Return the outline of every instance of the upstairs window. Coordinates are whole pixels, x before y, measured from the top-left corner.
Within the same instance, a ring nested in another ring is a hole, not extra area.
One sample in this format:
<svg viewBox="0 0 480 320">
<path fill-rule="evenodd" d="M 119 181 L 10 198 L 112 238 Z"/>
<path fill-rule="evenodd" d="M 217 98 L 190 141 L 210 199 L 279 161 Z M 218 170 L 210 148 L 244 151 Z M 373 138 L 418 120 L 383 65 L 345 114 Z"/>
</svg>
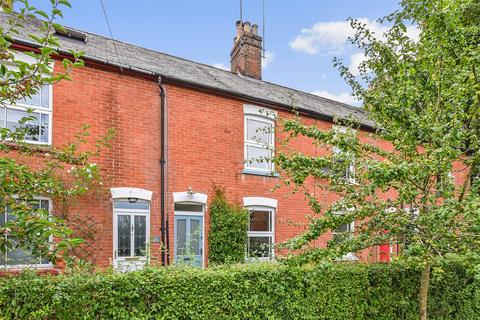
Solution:
<svg viewBox="0 0 480 320">
<path fill-rule="evenodd" d="M 273 155 L 275 139 L 274 131 L 276 114 L 273 111 L 251 106 L 244 106 L 244 114 L 244 168 L 246 172 L 265 174 L 273 173 L 274 167 L 271 159 Z"/>
<path fill-rule="evenodd" d="M 31 250 L 24 248 L 20 248 L 16 247 L 17 242 L 15 237 L 7 235 L 4 236 L 14 245 L 5 253 L 0 253 L 0 268 L 38 267 L 49 267 L 51 266 L 49 262 L 46 258 L 34 256 Z M 8 207 L 2 207 L 2 211 L 0 211 L 0 228 L 5 226 L 8 222 L 16 220 L 16 216 L 12 214 L 12 210 Z M 34 209 L 42 209 L 50 213 L 50 199 L 36 199 L 29 202 Z"/>
<path fill-rule="evenodd" d="M 29 143 L 38 144 L 51 144 L 52 104 L 52 85 L 46 84 L 35 93 L 28 97 L 23 98 L 12 104 L 8 103 L 0 107 L 0 128 L 6 128 L 12 130 L 21 129 L 25 131 L 24 141 Z M 33 63 L 32 58 L 23 53 L 17 52 L 15 55 L 17 60 L 27 63 Z M 18 70 L 18 66 L 13 63 L 3 61 L 2 64 L 10 70 Z M 21 120 L 27 117 L 31 119 L 22 123 Z M 27 110 L 31 111 L 30 114 Z"/>
<path fill-rule="evenodd" d="M 333 146 L 333 157 L 334 165 L 332 170 L 332 174 L 337 178 L 343 179 L 349 182 L 355 182 L 355 159 L 353 155 L 346 152 L 337 146 Z M 347 128 L 340 126 L 335 126 L 333 131 L 343 134 L 347 132 Z"/>
<path fill-rule="evenodd" d="M 43 144 L 51 144 L 51 120 L 52 115 L 51 102 L 51 85 L 46 85 L 34 95 L 19 101 L 14 105 L 7 105 L 4 107 L 0 108 L 0 127 L 7 128 L 13 131 L 17 129 L 24 129 L 26 133 L 24 140 L 27 142 Z M 32 119 L 20 124 L 20 120 L 27 117 Z M 29 109 L 33 109 L 31 113 L 26 112 Z"/>
</svg>

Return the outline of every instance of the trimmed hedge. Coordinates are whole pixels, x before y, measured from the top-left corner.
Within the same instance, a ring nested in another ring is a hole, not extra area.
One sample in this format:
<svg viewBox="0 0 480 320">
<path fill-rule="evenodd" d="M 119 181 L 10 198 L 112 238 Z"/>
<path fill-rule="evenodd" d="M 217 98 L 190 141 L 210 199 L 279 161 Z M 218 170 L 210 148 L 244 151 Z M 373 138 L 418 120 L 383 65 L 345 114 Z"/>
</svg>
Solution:
<svg viewBox="0 0 480 320">
<path fill-rule="evenodd" d="M 239 263 L 245 261 L 245 254 L 247 239 L 247 231 L 249 220 L 249 215 L 248 211 L 238 205 L 229 203 L 225 194 L 225 189 L 215 186 L 213 188 L 214 196 L 210 208 L 210 228 L 208 236 L 208 241 L 209 247 L 208 254 L 208 258 L 210 265 L 216 264 L 235 263 Z"/>
<path fill-rule="evenodd" d="M 123 274 L 115 273 L 80 274 L 52 276 L 39 276 L 28 274 L 16 277 L 0 278 L 0 311 L 4 319 L 204 319 L 393 319 L 417 319 L 417 303 L 419 272 L 399 265 L 329 265 L 314 267 L 289 267 L 272 263 L 268 264 L 249 264 L 203 270 L 184 268 L 161 268 Z M 442 278 L 433 278 L 429 303 L 429 319 L 480 319 L 480 282 L 470 275 L 461 267 L 453 265 L 445 269 Z"/>
</svg>

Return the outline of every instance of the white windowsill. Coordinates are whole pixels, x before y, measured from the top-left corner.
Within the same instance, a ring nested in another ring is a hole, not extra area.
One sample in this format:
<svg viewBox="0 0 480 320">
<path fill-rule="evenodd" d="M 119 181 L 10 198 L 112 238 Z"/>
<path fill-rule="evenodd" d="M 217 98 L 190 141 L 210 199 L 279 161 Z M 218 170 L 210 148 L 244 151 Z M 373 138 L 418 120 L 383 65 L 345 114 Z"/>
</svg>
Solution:
<svg viewBox="0 0 480 320">
<path fill-rule="evenodd" d="M 343 256 L 343 257 L 335 259 L 340 262 L 347 262 L 351 261 L 352 262 L 357 261 L 359 260 L 357 256 L 353 253 L 348 253 Z"/>
<path fill-rule="evenodd" d="M 242 171 L 243 174 L 247 174 L 254 175 L 270 177 L 278 178 L 279 176 L 280 175 L 276 172 L 268 171 L 264 170 L 260 170 L 248 168 L 244 168 Z"/>
</svg>

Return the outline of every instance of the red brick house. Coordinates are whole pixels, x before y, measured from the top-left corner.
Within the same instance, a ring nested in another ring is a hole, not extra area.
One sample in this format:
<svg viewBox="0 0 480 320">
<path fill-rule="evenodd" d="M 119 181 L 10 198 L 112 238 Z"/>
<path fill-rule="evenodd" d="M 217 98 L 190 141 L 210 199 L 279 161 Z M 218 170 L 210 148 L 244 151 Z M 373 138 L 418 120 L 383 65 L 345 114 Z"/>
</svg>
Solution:
<svg viewBox="0 0 480 320">
<path fill-rule="evenodd" d="M 149 248 L 151 262 L 169 264 L 186 261 L 201 266 L 208 262 L 208 244 L 207 237 L 209 221 L 208 207 L 213 184 L 225 187 L 229 198 L 250 209 L 252 218 L 249 230 L 248 252 L 266 259 L 275 256 L 274 244 L 282 242 L 298 234 L 310 210 L 302 194 L 292 194 L 288 188 L 272 189 L 280 180 L 270 163 L 248 162 L 253 158 L 269 155 L 269 149 L 253 137 L 258 128 L 278 127 L 278 119 L 292 117 L 292 106 L 296 107 L 305 122 L 327 129 L 331 128 L 335 119 L 353 117 L 363 124 L 360 137 L 370 139 L 367 134 L 371 127 L 361 110 L 345 104 L 261 80 L 261 39 L 254 24 L 237 22 L 237 32 L 231 54 L 231 72 L 117 41 L 115 48 L 112 40 L 98 35 L 70 29 L 58 34 L 64 55 L 70 49 L 84 52 L 85 68 L 73 70 L 72 81 L 64 81 L 42 90 L 38 97 L 27 103 L 39 113 L 40 125 L 48 128 L 48 134 L 31 138 L 33 142 L 60 145 L 71 140 L 83 123 L 91 125 L 92 140 L 98 138 L 109 128 L 115 128 L 116 135 L 111 147 L 94 160 L 103 168 L 104 190 L 80 201 L 71 211 L 91 220 L 96 235 L 91 244 L 93 261 L 100 266 L 113 265 L 121 269 L 141 267 L 145 262 L 145 248 Z M 8 126 L 18 120 L 24 106 L 9 106 L 0 113 L 0 125 Z M 262 142 L 275 148 L 281 138 L 281 129 L 259 136 Z M 25 31 L 16 37 L 14 46 L 19 50 L 33 50 Z M 310 154 L 319 154 L 310 141 L 299 139 L 294 143 L 297 149 Z M 0 266 L 18 267 L 14 255 L 29 256 L 20 252 L 8 257 L 0 257 Z M 368 254 L 349 258 L 370 261 L 380 261 L 380 248 Z M 322 194 L 318 197 L 329 203 L 338 200 L 334 194 Z M 47 262 L 38 260 L 32 264 L 38 267 L 52 268 Z M 313 245 L 324 246 L 330 235 L 316 241 Z M 185 255 L 184 250 L 187 243 L 193 247 L 193 254 Z M 47 198 L 44 206 L 56 207 Z M 354 226 L 346 225 L 340 229 L 348 230 Z M 32 23 L 31 31 L 37 27 Z"/>
</svg>

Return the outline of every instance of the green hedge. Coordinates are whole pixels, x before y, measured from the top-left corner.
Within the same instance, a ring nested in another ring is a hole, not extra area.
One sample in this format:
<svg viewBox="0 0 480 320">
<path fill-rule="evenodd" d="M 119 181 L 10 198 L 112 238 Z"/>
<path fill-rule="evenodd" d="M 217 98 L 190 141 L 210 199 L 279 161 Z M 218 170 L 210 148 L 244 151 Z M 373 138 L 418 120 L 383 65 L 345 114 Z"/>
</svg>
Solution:
<svg viewBox="0 0 480 320">
<path fill-rule="evenodd" d="M 183 268 L 160 268 L 125 274 L 113 273 L 83 274 L 52 276 L 38 276 L 27 274 L 17 277 L 5 277 L 0 279 L 0 311 L 5 319 L 234 319 L 416 319 L 419 272 L 399 265 L 345 265 L 310 267 L 290 267 L 273 264 L 249 264 L 203 270 Z M 442 278 L 433 278 L 429 305 L 430 319 L 480 319 L 480 283 L 458 266 L 447 267 Z"/>
<path fill-rule="evenodd" d="M 216 264 L 237 263 L 245 261 L 245 254 L 247 239 L 247 231 L 249 220 L 249 215 L 248 211 L 238 205 L 232 204 L 228 202 L 224 189 L 219 187 L 214 186 L 213 189 L 214 196 L 210 208 L 210 228 L 208 236 L 208 242 L 209 246 L 208 255 L 208 260 L 211 265 Z"/>
</svg>

